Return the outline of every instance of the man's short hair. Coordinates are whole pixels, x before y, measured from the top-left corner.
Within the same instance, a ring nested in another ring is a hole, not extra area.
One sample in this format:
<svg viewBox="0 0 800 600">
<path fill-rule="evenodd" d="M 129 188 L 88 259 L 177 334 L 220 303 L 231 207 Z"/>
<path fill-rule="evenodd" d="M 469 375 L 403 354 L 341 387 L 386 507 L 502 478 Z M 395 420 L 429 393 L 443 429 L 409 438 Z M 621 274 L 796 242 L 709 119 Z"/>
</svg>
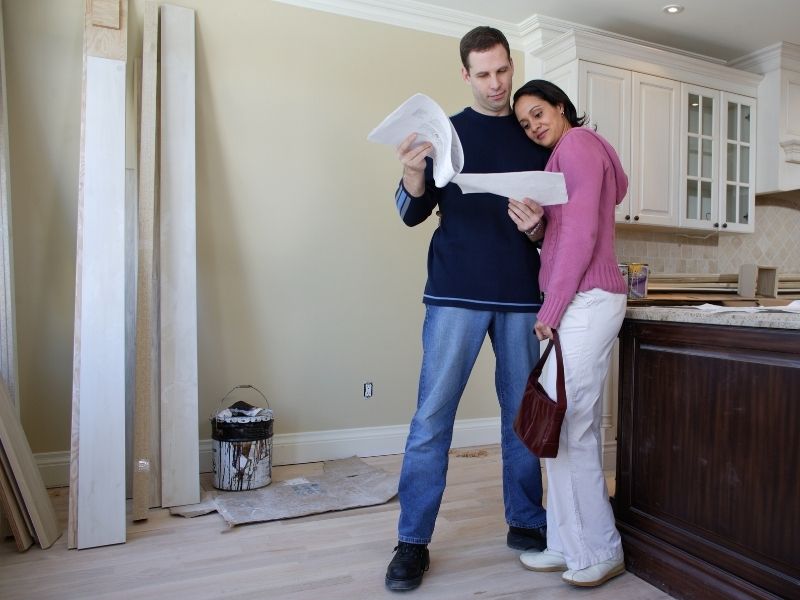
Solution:
<svg viewBox="0 0 800 600">
<path fill-rule="evenodd" d="M 460 54 L 462 63 L 465 69 L 469 72 L 468 56 L 471 51 L 481 52 L 486 51 L 499 44 L 504 47 L 510 60 L 510 50 L 508 42 L 504 34 L 497 29 L 487 26 L 480 26 L 473 29 L 463 36 L 460 42 Z"/>
</svg>

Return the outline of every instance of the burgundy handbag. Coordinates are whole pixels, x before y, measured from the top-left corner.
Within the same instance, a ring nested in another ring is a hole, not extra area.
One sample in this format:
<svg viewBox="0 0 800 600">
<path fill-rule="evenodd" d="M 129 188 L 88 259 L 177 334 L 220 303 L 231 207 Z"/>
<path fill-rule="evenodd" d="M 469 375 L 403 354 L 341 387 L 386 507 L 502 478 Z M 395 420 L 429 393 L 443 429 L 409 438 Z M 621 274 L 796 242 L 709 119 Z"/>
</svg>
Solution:
<svg viewBox="0 0 800 600">
<path fill-rule="evenodd" d="M 553 337 L 536 365 L 530 373 L 524 394 L 512 428 L 527 448 L 539 458 L 556 458 L 558 451 L 560 432 L 567 406 L 562 354 L 557 330 L 553 330 Z M 551 349 L 555 345 L 556 352 L 557 372 L 557 401 L 552 400 L 538 381 Z"/>
</svg>

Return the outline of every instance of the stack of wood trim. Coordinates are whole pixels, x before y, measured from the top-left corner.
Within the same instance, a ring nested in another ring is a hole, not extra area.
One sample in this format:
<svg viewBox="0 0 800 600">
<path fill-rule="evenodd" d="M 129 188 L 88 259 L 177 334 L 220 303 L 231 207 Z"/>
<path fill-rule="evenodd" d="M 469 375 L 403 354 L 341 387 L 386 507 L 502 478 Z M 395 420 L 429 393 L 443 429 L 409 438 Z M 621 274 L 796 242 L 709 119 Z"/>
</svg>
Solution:
<svg viewBox="0 0 800 600">
<path fill-rule="evenodd" d="M 13 405 L 6 385 L 0 381 L 0 505 L 8 519 L 18 550 L 23 551 L 30 547 L 35 539 L 42 548 L 49 548 L 61 535 L 50 498 L 47 493 L 39 470 Z"/>
<path fill-rule="evenodd" d="M 738 286 L 738 274 L 650 274 L 648 280 L 648 293 L 657 293 L 690 292 L 694 293 L 711 292 L 721 294 L 737 294 Z M 778 294 L 795 294 L 800 293 L 800 274 L 778 274 Z"/>
</svg>

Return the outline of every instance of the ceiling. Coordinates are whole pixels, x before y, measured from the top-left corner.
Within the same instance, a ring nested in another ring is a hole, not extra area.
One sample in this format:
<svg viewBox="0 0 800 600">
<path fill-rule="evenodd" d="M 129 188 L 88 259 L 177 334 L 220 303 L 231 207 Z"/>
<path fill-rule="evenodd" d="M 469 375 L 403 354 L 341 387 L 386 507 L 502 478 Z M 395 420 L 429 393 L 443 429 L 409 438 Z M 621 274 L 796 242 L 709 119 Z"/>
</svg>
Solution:
<svg viewBox="0 0 800 600">
<path fill-rule="evenodd" d="M 518 24 L 536 14 L 572 22 L 727 61 L 735 59 L 780 41 L 800 44 L 800 0 L 541 0 L 422 0 L 422 3 L 473 14 L 479 17 Z M 661 11 L 662 7 L 673 2 L 685 6 L 685 11 L 671 16 Z"/>
</svg>

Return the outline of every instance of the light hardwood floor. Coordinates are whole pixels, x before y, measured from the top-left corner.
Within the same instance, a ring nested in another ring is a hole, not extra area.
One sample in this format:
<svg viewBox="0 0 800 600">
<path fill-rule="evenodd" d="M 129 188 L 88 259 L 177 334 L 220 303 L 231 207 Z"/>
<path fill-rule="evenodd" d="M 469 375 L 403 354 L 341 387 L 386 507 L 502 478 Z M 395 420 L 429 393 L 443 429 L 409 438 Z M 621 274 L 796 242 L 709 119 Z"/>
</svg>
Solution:
<svg viewBox="0 0 800 600">
<path fill-rule="evenodd" d="M 129 523 L 127 544 L 84 550 L 67 550 L 65 536 L 45 552 L 36 546 L 24 553 L 17 553 L 13 541 L 0 542 L 0 599 L 189 598 L 263 598 L 273 600 L 361 600 L 411 598 L 415 600 L 516 599 L 555 600 L 565 598 L 621 600 L 644 600 L 669 598 L 663 593 L 628 572 L 596 589 L 578 589 L 561 582 L 559 573 L 535 573 L 524 570 L 517 559 L 519 553 L 506 547 L 500 475 L 501 471 L 498 446 L 451 451 L 448 485 L 430 549 L 432 565 L 419 589 L 399 594 L 384 590 L 384 576 L 395 542 L 399 506 L 396 498 L 384 505 L 274 522 L 228 528 L 217 513 L 189 519 L 172 516 L 164 509 L 151 510 L 148 522 Z M 321 463 L 273 468 L 274 480 L 321 473 Z M 68 489 L 50 489 L 60 522 L 66 523 Z M 394 473 L 400 471 L 401 455 L 364 459 L 369 463 Z"/>
</svg>

